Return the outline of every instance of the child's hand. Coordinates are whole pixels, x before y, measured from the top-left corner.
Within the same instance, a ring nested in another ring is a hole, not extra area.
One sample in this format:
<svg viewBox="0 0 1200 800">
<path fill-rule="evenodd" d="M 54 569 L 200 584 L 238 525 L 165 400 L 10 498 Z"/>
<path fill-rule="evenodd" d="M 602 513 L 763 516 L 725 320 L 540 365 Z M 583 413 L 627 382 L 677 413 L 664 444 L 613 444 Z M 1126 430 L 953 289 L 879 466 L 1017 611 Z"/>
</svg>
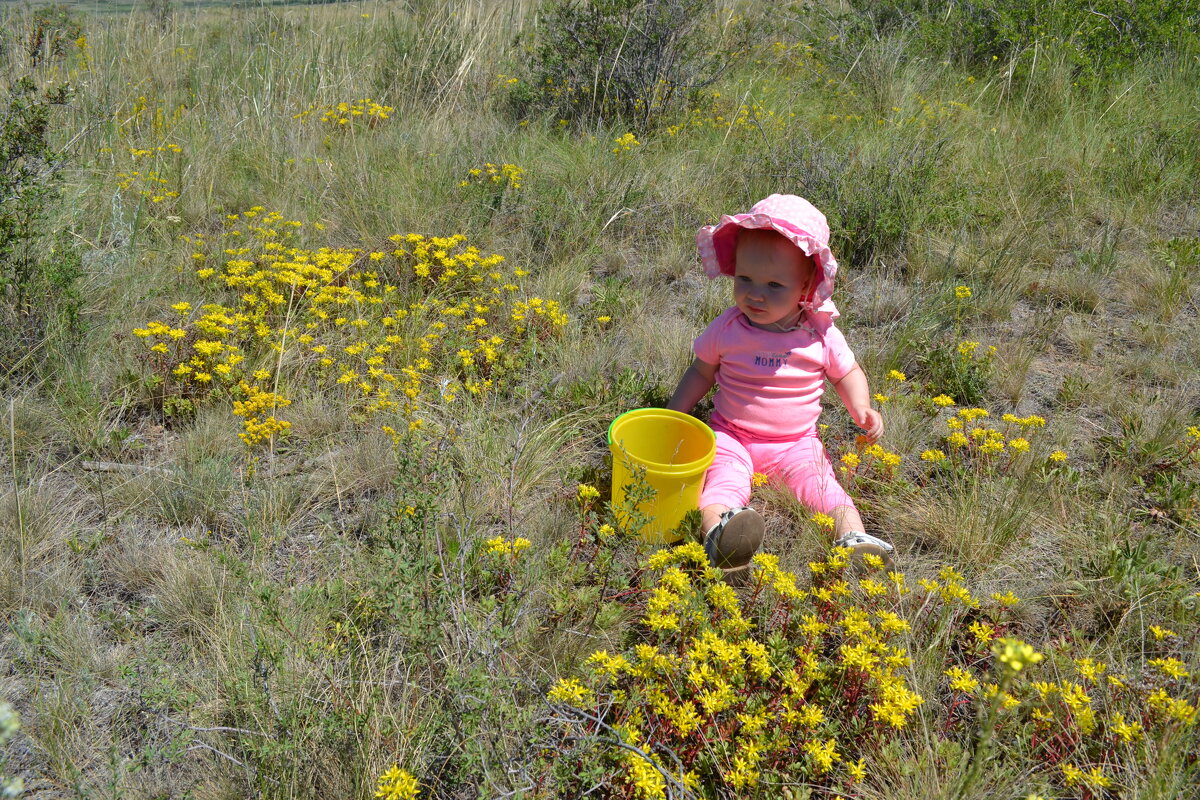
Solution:
<svg viewBox="0 0 1200 800">
<path fill-rule="evenodd" d="M 873 442 L 879 439 L 882 435 L 884 431 L 884 427 L 882 415 L 878 411 L 871 407 L 867 407 L 855 415 L 854 423 L 865 431 L 865 435 L 868 441 Z"/>
</svg>

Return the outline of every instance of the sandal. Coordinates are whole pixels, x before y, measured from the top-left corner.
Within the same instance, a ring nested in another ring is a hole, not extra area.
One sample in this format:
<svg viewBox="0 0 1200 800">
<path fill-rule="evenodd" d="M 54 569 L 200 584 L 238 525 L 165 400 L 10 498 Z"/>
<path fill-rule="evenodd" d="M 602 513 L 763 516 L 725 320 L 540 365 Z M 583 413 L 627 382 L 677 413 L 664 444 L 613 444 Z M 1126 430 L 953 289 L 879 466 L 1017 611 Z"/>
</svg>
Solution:
<svg viewBox="0 0 1200 800">
<path fill-rule="evenodd" d="M 729 509 L 721 515 L 720 521 L 709 530 L 704 538 L 704 547 L 712 565 L 724 571 L 727 582 L 737 586 L 744 583 L 749 574 L 751 560 L 761 546 L 765 531 L 765 522 L 760 514 L 752 508 L 743 506 Z"/>
<path fill-rule="evenodd" d="M 861 531 L 849 531 L 834 542 L 834 547 L 845 547 L 853 551 L 852 555 L 856 561 L 861 563 L 863 555 L 870 554 L 877 556 L 884 561 L 884 569 L 889 570 L 894 569 L 894 562 L 892 556 L 894 549 L 893 545 L 881 539 Z"/>
</svg>

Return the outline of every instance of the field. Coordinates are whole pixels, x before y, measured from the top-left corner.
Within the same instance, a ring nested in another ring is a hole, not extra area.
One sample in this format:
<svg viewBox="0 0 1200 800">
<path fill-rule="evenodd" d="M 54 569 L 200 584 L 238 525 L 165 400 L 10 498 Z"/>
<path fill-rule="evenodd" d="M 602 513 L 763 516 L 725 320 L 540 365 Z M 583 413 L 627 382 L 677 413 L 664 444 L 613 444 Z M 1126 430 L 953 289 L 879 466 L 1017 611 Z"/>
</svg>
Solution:
<svg viewBox="0 0 1200 800">
<path fill-rule="evenodd" d="M 1195 798 L 1200 690 L 1200 49 L 1196 3 L 986 0 L 971 7 L 896 0 L 763 4 L 698 0 L 541 5 L 530 0 L 194 5 L 154 2 L 0 7 L 0 357 L 4 423 L 0 443 L 0 796 L 116 798 L 723 798 Z M 643 542 L 637 509 L 612 504 L 607 424 L 627 409 L 665 404 L 691 358 L 691 340 L 730 303 L 730 284 L 702 276 L 694 232 L 776 191 L 804 195 L 827 214 L 841 269 L 833 299 L 888 427 L 879 446 L 867 446 L 830 391 L 820 435 L 871 531 L 897 545 L 897 570 L 851 568 L 822 523 L 770 480 L 756 481 L 754 502 L 769 522 L 751 585 L 732 589 L 708 568 L 687 521 L 678 548 Z"/>
</svg>

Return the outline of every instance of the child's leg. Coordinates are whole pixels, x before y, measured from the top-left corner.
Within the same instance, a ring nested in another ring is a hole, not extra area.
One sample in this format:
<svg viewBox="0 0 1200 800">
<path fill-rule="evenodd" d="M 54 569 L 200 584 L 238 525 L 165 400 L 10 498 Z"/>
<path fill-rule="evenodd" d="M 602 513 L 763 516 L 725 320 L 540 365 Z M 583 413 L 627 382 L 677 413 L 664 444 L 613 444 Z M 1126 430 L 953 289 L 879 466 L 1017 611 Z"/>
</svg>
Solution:
<svg viewBox="0 0 1200 800">
<path fill-rule="evenodd" d="M 806 507 L 831 516 L 835 524 L 835 539 L 848 531 L 864 531 L 863 523 L 852 499 L 839 483 L 821 441 L 814 433 L 791 446 L 779 457 L 778 471 L 783 480 Z"/>
<path fill-rule="evenodd" d="M 865 526 L 855 506 L 851 504 L 837 507 L 828 512 L 835 522 L 835 539 L 851 531 L 865 532 Z"/>
<path fill-rule="evenodd" d="M 877 557 L 890 569 L 893 545 L 866 533 L 862 520 L 852 500 L 837 480 L 821 442 L 814 434 L 798 443 L 785 453 L 778 469 L 799 500 L 808 507 L 833 517 L 835 525 L 834 543 L 850 548 L 858 559 L 868 554 Z"/>
<path fill-rule="evenodd" d="M 700 500 L 704 532 L 703 544 L 711 564 L 723 570 L 727 581 L 734 585 L 743 585 L 749 574 L 751 559 L 761 546 L 764 532 L 763 518 L 754 509 L 744 508 L 750 497 L 753 462 L 746 446 L 728 432 L 715 425 L 716 451 L 713 464 L 706 474 L 705 483 Z"/>
<path fill-rule="evenodd" d="M 703 528 L 706 532 L 720 521 L 720 516 L 731 507 L 742 506 L 749 502 L 753 464 L 749 453 L 744 445 L 731 435 L 718 428 L 714 430 L 716 438 L 716 451 L 713 463 L 706 473 L 700 501 Z"/>
</svg>

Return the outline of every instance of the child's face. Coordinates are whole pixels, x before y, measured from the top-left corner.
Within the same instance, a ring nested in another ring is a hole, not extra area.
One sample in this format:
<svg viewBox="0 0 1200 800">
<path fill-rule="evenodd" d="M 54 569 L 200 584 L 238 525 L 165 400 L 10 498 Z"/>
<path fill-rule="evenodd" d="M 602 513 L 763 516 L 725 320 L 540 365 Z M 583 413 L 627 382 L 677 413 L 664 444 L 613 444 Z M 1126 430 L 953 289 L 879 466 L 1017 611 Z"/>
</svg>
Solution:
<svg viewBox="0 0 1200 800">
<path fill-rule="evenodd" d="M 739 233 L 735 255 L 734 298 L 735 304 L 754 325 L 764 326 L 784 320 L 796 312 L 801 301 L 809 295 L 816 271 L 812 259 L 775 231 L 745 230 Z"/>
</svg>

